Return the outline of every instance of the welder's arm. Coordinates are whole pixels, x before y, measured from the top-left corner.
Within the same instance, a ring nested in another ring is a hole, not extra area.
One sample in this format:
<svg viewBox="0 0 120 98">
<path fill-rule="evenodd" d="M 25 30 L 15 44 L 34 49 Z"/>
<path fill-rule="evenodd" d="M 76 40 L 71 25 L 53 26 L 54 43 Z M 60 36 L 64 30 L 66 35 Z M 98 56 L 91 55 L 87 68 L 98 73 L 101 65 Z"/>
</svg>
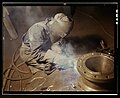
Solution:
<svg viewBox="0 0 120 98">
<path fill-rule="evenodd" d="M 35 25 L 36 26 L 34 26 L 30 28 L 28 33 L 29 33 L 30 47 L 32 51 L 31 57 L 32 56 L 34 58 L 38 59 L 44 56 L 45 53 L 42 51 L 41 50 L 43 42 L 43 39 L 41 34 L 43 30 L 42 29 L 44 28 L 40 27 L 39 27 Z"/>
<path fill-rule="evenodd" d="M 44 59 L 47 59 L 48 62 L 57 64 L 58 65 L 62 65 L 60 64 L 64 65 L 68 65 L 68 63 L 70 60 L 70 58 L 65 56 L 66 55 L 61 55 L 61 54 L 54 52 L 54 51 L 49 49 L 45 54 Z M 72 61 L 72 60 L 71 59 L 71 61 Z"/>
<path fill-rule="evenodd" d="M 46 53 L 44 57 L 45 60 L 46 58 L 49 63 L 53 63 L 58 66 L 55 67 L 66 69 L 67 68 L 73 67 L 72 68 L 77 64 L 77 58 L 71 57 L 69 57 L 65 55 L 57 53 L 52 50 L 49 49 Z"/>
<path fill-rule="evenodd" d="M 59 57 L 60 59 L 60 54 L 53 51 L 54 50 L 49 49 L 45 54 L 44 59 L 47 59 L 48 62 L 53 63 L 54 63 L 54 61 L 58 60 Z"/>
</svg>

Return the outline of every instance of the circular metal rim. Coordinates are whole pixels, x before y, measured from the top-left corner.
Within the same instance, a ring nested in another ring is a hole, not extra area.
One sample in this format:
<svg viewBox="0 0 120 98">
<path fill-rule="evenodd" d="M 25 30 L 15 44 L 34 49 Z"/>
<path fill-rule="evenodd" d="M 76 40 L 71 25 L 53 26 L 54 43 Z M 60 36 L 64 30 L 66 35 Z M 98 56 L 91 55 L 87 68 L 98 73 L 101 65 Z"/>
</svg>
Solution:
<svg viewBox="0 0 120 98">
<path fill-rule="evenodd" d="M 95 84 L 91 82 L 89 83 L 92 83 L 93 86 L 89 85 L 91 84 L 87 85 L 88 84 L 84 82 L 84 78 L 86 81 L 90 81 L 88 80 L 87 80 L 83 77 L 82 76 L 79 80 L 78 84 L 83 91 L 111 91 L 111 89 L 107 89 L 103 87 L 102 88 L 99 84 Z M 103 85 L 104 85 L 104 84 L 103 83 Z M 95 87 L 94 88 L 94 86 L 95 86 Z"/>
<path fill-rule="evenodd" d="M 97 55 L 104 56 L 105 56 L 112 60 L 113 60 L 114 63 L 114 57 L 111 56 L 107 54 L 94 52 L 95 53 L 88 53 L 79 58 L 77 64 L 77 68 L 81 75 L 82 75 L 87 79 L 94 82 L 101 82 L 99 83 L 104 82 L 108 82 L 114 78 L 114 72 L 108 75 L 102 75 L 98 72 L 94 72 L 89 69 L 85 66 L 85 61 L 90 55 L 95 56 L 99 56 Z"/>
<path fill-rule="evenodd" d="M 101 73 L 100 72 L 96 72 L 92 71 L 86 67 L 85 62 L 85 60 L 89 59 L 89 56 L 85 57 L 87 58 L 84 58 L 83 64 L 85 65 L 83 67 L 92 74 L 92 73 L 96 75 L 101 75 Z M 100 54 L 100 56 L 103 56 L 109 59 L 114 62 L 113 59 L 109 58 L 111 57 L 108 58 L 108 55 L 104 54 Z M 94 55 L 93 53 L 91 57 L 97 57 L 98 55 L 97 56 L 94 52 Z M 98 53 L 97 52 L 97 54 L 98 54 Z"/>
</svg>

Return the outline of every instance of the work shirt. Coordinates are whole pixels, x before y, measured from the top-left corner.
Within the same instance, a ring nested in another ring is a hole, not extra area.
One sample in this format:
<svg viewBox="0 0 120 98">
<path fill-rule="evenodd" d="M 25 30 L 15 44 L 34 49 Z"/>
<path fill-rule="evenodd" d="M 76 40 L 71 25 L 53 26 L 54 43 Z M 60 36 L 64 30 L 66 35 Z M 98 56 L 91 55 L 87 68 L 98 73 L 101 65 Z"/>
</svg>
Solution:
<svg viewBox="0 0 120 98">
<path fill-rule="evenodd" d="M 21 56 L 23 57 L 27 57 L 29 61 L 33 59 L 34 59 L 36 60 L 41 58 L 42 59 L 45 54 L 47 50 L 51 48 L 52 44 L 50 37 L 50 31 L 47 25 L 47 24 L 50 20 L 51 19 L 47 19 L 44 21 L 36 23 L 30 27 L 28 31 L 23 35 L 22 40 L 22 48 L 21 50 L 25 52 L 21 54 L 23 55 L 27 55 L 28 53 L 28 57 L 26 56 Z M 27 47 L 27 49 L 26 51 L 24 47 Z M 22 58 L 25 59 L 27 58 Z"/>
</svg>

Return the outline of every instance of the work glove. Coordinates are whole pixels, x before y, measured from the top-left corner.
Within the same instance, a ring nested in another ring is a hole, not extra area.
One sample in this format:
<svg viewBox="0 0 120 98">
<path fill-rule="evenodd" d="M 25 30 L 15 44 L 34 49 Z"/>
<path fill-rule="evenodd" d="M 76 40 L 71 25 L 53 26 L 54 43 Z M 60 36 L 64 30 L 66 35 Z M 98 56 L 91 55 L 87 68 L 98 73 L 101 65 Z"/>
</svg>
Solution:
<svg viewBox="0 0 120 98">
<path fill-rule="evenodd" d="M 44 68 L 44 72 L 48 75 L 55 71 L 56 69 L 56 68 L 54 63 L 47 63 Z"/>
<path fill-rule="evenodd" d="M 59 54 L 55 52 L 54 51 L 49 49 L 46 53 L 44 57 L 44 59 L 47 59 L 47 61 L 57 65 L 58 67 L 58 65 L 65 68 L 66 69 L 69 67 L 75 67 L 73 66 L 77 64 L 75 64 L 76 58 L 68 57 L 64 55 Z"/>
</svg>

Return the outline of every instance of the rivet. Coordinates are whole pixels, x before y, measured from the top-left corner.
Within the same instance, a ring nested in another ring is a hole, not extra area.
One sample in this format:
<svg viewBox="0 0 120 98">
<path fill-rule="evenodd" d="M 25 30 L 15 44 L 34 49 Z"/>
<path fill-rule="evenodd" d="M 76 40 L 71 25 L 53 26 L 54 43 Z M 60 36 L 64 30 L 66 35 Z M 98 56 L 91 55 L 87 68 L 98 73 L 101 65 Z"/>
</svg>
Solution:
<svg viewBox="0 0 120 98">
<path fill-rule="evenodd" d="M 10 85 L 10 88 L 12 88 L 12 85 Z"/>
<path fill-rule="evenodd" d="M 63 4 L 66 5 L 65 1 Z"/>
</svg>

